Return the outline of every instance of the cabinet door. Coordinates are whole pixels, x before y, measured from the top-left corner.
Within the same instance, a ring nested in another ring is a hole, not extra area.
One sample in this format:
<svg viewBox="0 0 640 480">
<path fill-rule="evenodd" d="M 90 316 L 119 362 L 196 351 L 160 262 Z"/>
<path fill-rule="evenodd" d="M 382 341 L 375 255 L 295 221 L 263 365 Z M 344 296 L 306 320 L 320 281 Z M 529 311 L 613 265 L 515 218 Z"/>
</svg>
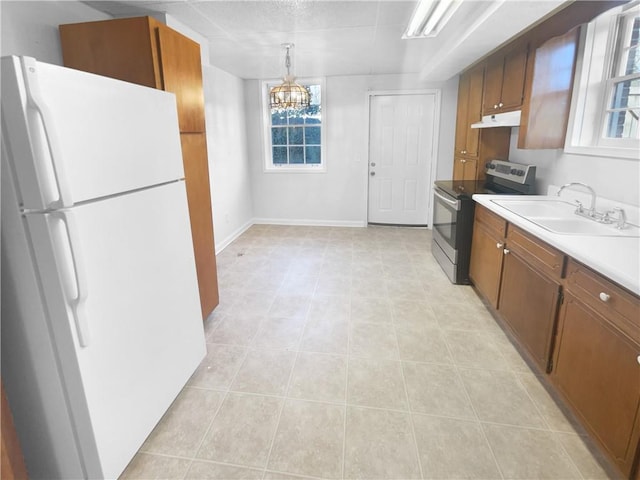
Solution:
<svg viewBox="0 0 640 480">
<path fill-rule="evenodd" d="M 520 47 L 507 53 L 504 58 L 504 65 L 500 103 L 499 104 L 501 111 L 508 110 L 512 110 L 522 106 L 524 97 L 524 90 L 528 52 L 528 47 Z"/>
<path fill-rule="evenodd" d="M 639 419 L 640 391 L 640 366 L 638 362 L 640 346 L 621 333 L 603 318 L 573 296 L 568 293 L 561 311 L 557 345 L 552 377 L 556 385 L 626 476 L 631 471 L 640 431 Z"/>
<path fill-rule="evenodd" d="M 181 139 L 189 210 L 201 305 L 203 318 L 207 317 L 218 304 L 219 300 L 212 216 L 206 141 L 205 134 L 181 134 Z"/>
<path fill-rule="evenodd" d="M 533 359 L 543 371 L 549 371 L 552 339 L 558 305 L 560 285 L 529 266 L 518 254 L 507 249 L 504 260 L 501 286 L 499 311 L 519 341 L 528 351 Z"/>
<path fill-rule="evenodd" d="M 482 100 L 484 81 L 484 65 L 473 70 L 469 74 L 468 97 L 466 126 L 467 130 L 465 141 L 465 155 L 472 157 L 477 158 L 479 153 L 479 141 L 480 129 L 474 129 L 470 128 L 471 124 L 481 121 L 482 117 Z"/>
<path fill-rule="evenodd" d="M 504 58 L 500 55 L 494 55 L 488 59 L 487 63 L 484 83 L 483 104 L 482 110 L 484 115 L 490 115 L 498 112 L 501 99 L 503 73 L 504 67 Z"/>
<path fill-rule="evenodd" d="M 468 101 L 470 77 L 468 73 L 460 75 L 458 94 L 456 125 L 455 148 L 454 155 L 464 155 L 467 142 L 466 138 L 469 127 L 467 124 Z"/>
<path fill-rule="evenodd" d="M 560 148 L 564 145 L 568 121 L 580 28 L 576 28 L 559 37 L 552 38 L 536 49 L 530 93 L 523 107 L 518 147 L 534 149 L 551 149 Z"/>
<path fill-rule="evenodd" d="M 197 43 L 166 26 L 158 23 L 155 31 L 157 32 L 163 81 L 163 89 L 175 94 L 178 108 L 180 130 L 182 133 L 205 132 L 204 101 L 202 85 L 202 73 L 200 48 Z"/>
<path fill-rule="evenodd" d="M 59 27 L 64 66 L 154 88 L 161 88 L 161 77 L 157 62 L 156 46 L 150 27 L 150 17 L 129 18 L 61 25 Z"/>
<path fill-rule="evenodd" d="M 476 220 L 474 224 L 469 275 L 472 281 L 475 286 L 487 299 L 495 309 L 498 304 L 498 299 L 502 266 L 504 240 L 494 234 L 481 223 Z"/>
<path fill-rule="evenodd" d="M 454 161 L 454 169 L 453 180 L 476 180 L 477 161 L 473 159 L 465 158 L 456 158 Z"/>
</svg>

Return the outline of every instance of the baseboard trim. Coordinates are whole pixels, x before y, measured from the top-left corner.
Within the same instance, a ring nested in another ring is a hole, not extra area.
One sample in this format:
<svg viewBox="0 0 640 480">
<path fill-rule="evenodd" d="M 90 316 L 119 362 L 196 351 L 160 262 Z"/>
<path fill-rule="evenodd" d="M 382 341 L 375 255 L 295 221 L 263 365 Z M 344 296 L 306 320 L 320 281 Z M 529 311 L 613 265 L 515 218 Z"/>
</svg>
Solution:
<svg viewBox="0 0 640 480">
<path fill-rule="evenodd" d="M 330 220 L 320 220 L 298 219 L 288 219 L 266 218 L 253 218 L 253 224 L 279 225 L 302 226 L 316 226 L 339 227 L 366 227 L 368 223 L 361 221 L 352 221 Z"/>
<path fill-rule="evenodd" d="M 223 240 L 223 241 L 216 245 L 215 252 L 217 256 L 219 254 L 236 239 L 252 226 L 255 222 L 254 223 L 254 219 L 251 219 L 243 225 L 237 229 Z"/>
</svg>

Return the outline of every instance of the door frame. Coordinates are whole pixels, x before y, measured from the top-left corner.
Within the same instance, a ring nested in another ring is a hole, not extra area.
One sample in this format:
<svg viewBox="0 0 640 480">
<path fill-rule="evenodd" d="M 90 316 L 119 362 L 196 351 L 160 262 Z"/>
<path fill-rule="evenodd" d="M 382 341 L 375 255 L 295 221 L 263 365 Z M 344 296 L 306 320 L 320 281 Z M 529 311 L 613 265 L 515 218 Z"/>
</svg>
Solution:
<svg viewBox="0 0 640 480">
<path fill-rule="evenodd" d="M 433 183 L 436 177 L 439 146 L 439 131 L 441 112 L 441 89 L 412 89 L 410 90 L 371 90 L 366 93 L 366 116 L 367 120 L 366 149 L 366 155 L 365 174 L 367 178 L 365 193 L 364 191 L 365 212 L 364 225 L 369 225 L 368 219 L 369 207 L 369 169 L 371 152 L 370 151 L 371 103 L 372 97 L 380 96 L 421 95 L 434 95 L 434 118 L 432 134 L 433 135 L 432 150 L 432 159 L 430 171 L 430 175 L 432 179 L 428 186 L 427 199 L 427 228 L 432 230 L 433 216 Z"/>
</svg>

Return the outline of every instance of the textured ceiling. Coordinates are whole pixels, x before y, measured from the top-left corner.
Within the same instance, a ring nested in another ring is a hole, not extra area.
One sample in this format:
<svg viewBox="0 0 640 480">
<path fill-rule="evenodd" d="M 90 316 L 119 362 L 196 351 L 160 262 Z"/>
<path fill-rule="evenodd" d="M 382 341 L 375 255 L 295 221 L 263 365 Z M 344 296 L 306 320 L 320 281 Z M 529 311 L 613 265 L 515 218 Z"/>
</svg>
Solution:
<svg viewBox="0 0 640 480">
<path fill-rule="evenodd" d="M 300 77 L 345 75 L 419 73 L 426 81 L 446 80 L 564 3 L 560 0 L 465 0 L 438 37 L 408 40 L 401 39 L 417 1 L 391 0 L 366 1 L 354 0 L 265 0 L 261 1 L 227 0 L 199 0 L 165 1 L 152 0 L 148 1 L 86 1 L 93 7 L 115 16 L 130 16 L 164 12 L 209 40 L 210 63 L 243 79 L 282 77 L 284 66 L 282 43 L 294 43 L 293 58 L 295 74 Z"/>
</svg>

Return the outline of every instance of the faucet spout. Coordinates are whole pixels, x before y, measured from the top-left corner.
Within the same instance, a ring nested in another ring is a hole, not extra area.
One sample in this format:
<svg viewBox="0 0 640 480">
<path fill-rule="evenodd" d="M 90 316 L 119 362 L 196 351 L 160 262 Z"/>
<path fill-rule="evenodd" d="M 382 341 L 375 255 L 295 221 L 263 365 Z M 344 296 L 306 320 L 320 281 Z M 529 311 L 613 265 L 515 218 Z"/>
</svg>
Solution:
<svg viewBox="0 0 640 480">
<path fill-rule="evenodd" d="M 557 193 L 557 196 L 560 196 L 561 192 L 566 188 L 574 186 L 579 186 L 583 187 L 588 190 L 591 195 L 591 203 L 589 211 L 589 214 L 593 216 L 595 212 L 596 194 L 593 188 L 588 185 L 584 183 L 578 182 L 571 182 L 561 186 Z"/>
</svg>

